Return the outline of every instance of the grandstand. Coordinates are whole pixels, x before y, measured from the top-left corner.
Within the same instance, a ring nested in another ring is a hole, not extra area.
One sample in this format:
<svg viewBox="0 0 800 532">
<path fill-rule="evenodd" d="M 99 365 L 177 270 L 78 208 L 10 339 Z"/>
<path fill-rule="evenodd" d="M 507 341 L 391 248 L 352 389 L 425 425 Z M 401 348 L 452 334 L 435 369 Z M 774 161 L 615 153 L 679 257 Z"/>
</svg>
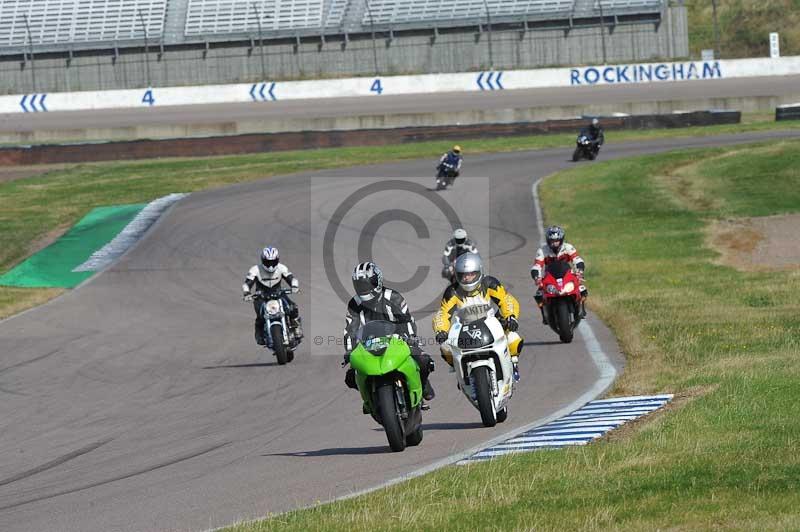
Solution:
<svg viewBox="0 0 800 532">
<path fill-rule="evenodd" d="M 601 11 L 609 24 L 625 23 L 625 17 L 633 15 L 638 22 L 644 15 L 658 20 L 665 8 L 665 0 L 337 0 L 336 0 L 0 0 L 0 55 L 8 55 L 141 45 L 145 40 L 162 47 L 202 42 L 206 43 L 250 39 L 306 38 L 388 31 L 420 30 L 485 25 L 490 17 L 495 25 L 509 24 L 527 27 L 529 23 L 546 21 L 571 27 L 580 23 L 597 25 Z"/>
</svg>

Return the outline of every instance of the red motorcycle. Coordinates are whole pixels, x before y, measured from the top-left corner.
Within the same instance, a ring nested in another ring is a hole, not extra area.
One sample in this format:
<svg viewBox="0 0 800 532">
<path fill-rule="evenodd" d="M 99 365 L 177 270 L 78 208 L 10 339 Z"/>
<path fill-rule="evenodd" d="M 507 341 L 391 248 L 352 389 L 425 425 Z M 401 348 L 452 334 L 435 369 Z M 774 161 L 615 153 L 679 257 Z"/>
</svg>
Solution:
<svg viewBox="0 0 800 532">
<path fill-rule="evenodd" d="M 573 331 L 578 325 L 583 316 L 582 297 L 580 290 L 581 280 L 572 270 L 567 262 L 557 260 L 547 265 L 541 286 L 544 298 L 544 312 L 548 323 L 551 329 L 558 334 L 562 342 L 569 343 L 573 340 Z"/>
</svg>

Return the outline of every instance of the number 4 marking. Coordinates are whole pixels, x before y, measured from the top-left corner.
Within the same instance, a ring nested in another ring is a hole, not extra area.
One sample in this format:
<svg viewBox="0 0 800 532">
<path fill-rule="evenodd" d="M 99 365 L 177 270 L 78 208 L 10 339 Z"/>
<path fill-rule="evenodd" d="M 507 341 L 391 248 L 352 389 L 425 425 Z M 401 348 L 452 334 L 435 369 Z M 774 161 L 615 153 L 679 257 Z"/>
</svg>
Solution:
<svg viewBox="0 0 800 532">
<path fill-rule="evenodd" d="M 142 103 L 144 104 L 148 104 L 150 106 L 154 105 L 155 101 L 155 100 L 152 89 L 148 89 L 144 94 L 142 99 Z"/>
<path fill-rule="evenodd" d="M 375 79 L 370 89 L 371 92 L 374 92 L 378 94 L 382 94 L 383 90 L 380 79 Z"/>
</svg>

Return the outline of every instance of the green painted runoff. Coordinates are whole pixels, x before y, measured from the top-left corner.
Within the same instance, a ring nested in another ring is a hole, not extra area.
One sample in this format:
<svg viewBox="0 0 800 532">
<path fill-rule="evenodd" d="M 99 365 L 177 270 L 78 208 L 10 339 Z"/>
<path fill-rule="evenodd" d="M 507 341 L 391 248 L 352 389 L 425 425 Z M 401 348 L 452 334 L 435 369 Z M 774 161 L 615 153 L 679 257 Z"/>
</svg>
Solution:
<svg viewBox="0 0 800 532">
<path fill-rule="evenodd" d="M 135 216 L 147 205 L 145 204 L 126 205 L 99 207 L 92 210 L 65 234 L 54 243 L 33 255 L 0 277 L 0 285 L 35 288 L 57 287 L 62 288 L 73 288 L 96 273 L 94 271 L 74 272 L 72 270 L 83 263 L 94 253 L 116 237 Z"/>
</svg>

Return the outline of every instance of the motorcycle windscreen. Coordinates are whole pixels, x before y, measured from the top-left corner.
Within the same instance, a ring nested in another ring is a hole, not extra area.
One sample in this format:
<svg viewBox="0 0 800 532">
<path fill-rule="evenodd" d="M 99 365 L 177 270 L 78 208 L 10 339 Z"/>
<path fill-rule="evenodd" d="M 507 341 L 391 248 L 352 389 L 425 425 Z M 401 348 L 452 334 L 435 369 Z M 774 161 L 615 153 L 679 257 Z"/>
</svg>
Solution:
<svg viewBox="0 0 800 532">
<path fill-rule="evenodd" d="M 491 347 L 494 342 L 494 338 L 484 318 L 473 322 L 466 325 L 461 329 L 458 340 L 458 347 L 463 350 L 475 349 Z"/>
<path fill-rule="evenodd" d="M 356 341 L 361 344 L 371 353 L 375 355 L 380 355 L 384 353 L 389 344 L 389 338 L 397 332 L 397 324 L 388 321 L 376 320 L 368 323 L 360 327 L 356 334 Z"/>
<path fill-rule="evenodd" d="M 547 265 L 546 272 L 552 276 L 557 279 L 561 279 L 565 277 L 571 270 L 570 266 L 566 261 L 556 260 Z"/>
</svg>

